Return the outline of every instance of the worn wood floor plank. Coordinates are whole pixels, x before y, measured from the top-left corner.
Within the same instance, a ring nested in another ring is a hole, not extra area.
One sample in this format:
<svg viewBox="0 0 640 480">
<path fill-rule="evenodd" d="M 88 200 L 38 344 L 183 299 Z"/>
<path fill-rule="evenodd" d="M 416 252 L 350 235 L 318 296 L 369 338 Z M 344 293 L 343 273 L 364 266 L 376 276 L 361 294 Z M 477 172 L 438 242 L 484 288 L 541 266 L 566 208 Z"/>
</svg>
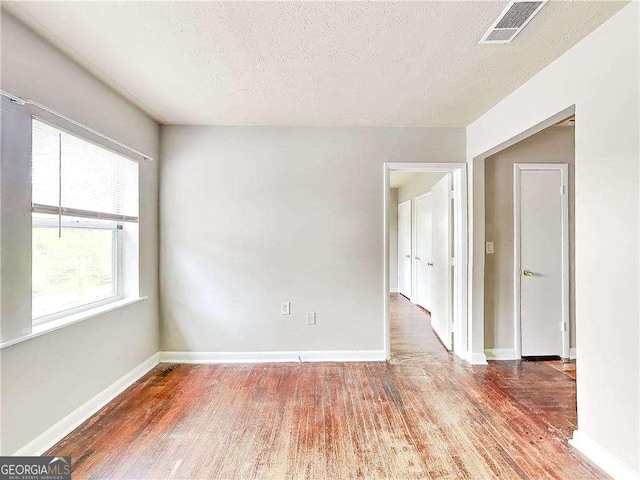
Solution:
<svg viewBox="0 0 640 480">
<path fill-rule="evenodd" d="M 430 329 L 428 314 L 398 295 L 391 295 L 392 359 L 389 363 L 214 365 L 160 365 L 47 452 L 48 455 L 71 455 L 76 479 L 481 479 L 594 479 L 607 477 L 566 445 L 576 425 L 575 380 L 550 362 L 497 362 L 485 367 L 466 365 L 447 352 Z"/>
</svg>

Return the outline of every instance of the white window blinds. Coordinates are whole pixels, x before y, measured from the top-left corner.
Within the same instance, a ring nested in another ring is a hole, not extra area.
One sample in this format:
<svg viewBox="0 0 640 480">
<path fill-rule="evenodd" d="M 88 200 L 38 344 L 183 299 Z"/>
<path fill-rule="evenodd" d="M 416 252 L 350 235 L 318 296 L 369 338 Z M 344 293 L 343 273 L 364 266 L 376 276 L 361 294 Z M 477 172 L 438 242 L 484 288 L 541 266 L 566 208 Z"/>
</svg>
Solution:
<svg viewBox="0 0 640 480">
<path fill-rule="evenodd" d="M 34 119 L 32 123 L 32 200 L 34 212 L 133 222 L 138 222 L 138 163 L 132 160 Z"/>
</svg>

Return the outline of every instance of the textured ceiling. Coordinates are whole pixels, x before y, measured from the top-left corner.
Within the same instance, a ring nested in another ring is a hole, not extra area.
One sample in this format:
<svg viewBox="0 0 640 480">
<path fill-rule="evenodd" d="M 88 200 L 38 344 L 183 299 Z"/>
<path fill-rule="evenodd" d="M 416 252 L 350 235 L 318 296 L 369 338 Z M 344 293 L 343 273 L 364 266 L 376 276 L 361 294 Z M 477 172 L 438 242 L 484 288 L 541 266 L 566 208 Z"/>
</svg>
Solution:
<svg viewBox="0 0 640 480">
<path fill-rule="evenodd" d="M 478 45 L 478 41 L 507 4 L 503 1 L 479 2 L 451 2 L 90 2 L 2 2 L 8 9 L 49 40 L 164 124 L 363 126 L 466 126 L 597 27 L 623 6 L 625 2 L 550 1 L 510 45 Z"/>
</svg>

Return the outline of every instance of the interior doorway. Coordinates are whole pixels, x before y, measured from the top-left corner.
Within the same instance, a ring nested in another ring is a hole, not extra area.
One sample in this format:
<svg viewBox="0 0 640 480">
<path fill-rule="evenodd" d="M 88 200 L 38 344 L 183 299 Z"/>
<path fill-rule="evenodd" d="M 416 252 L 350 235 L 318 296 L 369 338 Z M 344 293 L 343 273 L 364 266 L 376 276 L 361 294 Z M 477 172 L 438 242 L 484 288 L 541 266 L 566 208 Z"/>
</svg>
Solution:
<svg viewBox="0 0 640 480">
<path fill-rule="evenodd" d="M 567 363 L 576 358 L 574 271 L 574 203 L 575 119 L 572 115 L 484 159 L 485 205 L 484 320 L 485 351 L 488 360 L 562 359 Z"/>
<path fill-rule="evenodd" d="M 392 359 L 394 342 L 408 352 L 407 345 L 419 354 L 453 351 L 457 356 L 466 359 L 467 342 L 466 319 L 466 268 L 467 264 L 466 209 L 466 164 L 385 164 L 385 312 L 385 347 L 387 359 Z M 398 324 L 399 315 L 404 316 L 402 325 Z M 431 347 L 435 352 L 421 351 Z"/>
</svg>

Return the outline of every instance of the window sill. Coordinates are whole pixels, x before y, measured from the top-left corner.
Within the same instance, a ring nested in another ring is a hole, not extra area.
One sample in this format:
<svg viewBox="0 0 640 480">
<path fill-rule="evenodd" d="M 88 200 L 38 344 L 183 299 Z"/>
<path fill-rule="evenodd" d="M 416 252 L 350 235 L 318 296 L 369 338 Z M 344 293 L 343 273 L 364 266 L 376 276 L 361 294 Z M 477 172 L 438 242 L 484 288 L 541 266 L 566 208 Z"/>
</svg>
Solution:
<svg viewBox="0 0 640 480">
<path fill-rule="evenodd" d="M 129 298 L 116 301 L 88 310 L 66 316 L 40 325 L 34 326 L 31 333 L 2 343 L 0 343 L 0 349 L 2 349 L 63 328 L 86 320 L 124 307 L 136 303 L 146 300 L 149 297 L 145 296 L 143 297 Z"/>
</svg>

